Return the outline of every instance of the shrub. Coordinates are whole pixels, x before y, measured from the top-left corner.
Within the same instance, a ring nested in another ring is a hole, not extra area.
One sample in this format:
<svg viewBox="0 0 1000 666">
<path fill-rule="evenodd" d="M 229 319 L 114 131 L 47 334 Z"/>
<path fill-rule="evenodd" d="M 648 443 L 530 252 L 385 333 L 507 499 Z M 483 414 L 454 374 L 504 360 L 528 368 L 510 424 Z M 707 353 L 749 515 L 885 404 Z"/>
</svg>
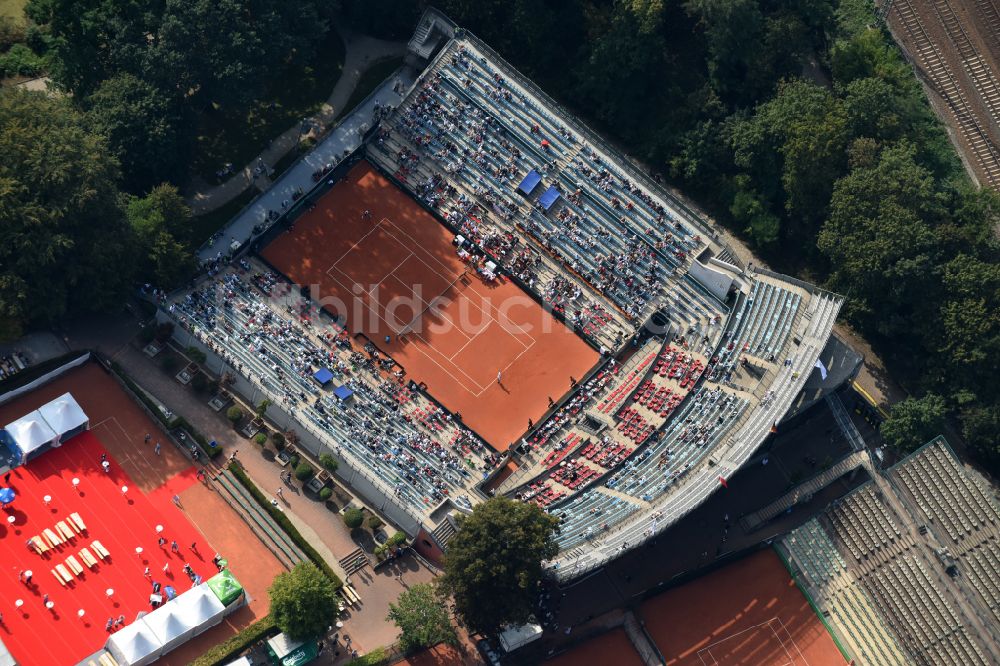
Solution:
<svg viewBox="0 0 1000 666">
<path fill-rule="evenodd" d="M 329 500 L 333 494 L 333 489 L 328 486 L 324 486 L 318 493 L 320 500 L 325 501 Z"/>
<path fill-rule="evenodd" d="M 235 428 L 237 423 L 242 419 L 244 414 L 242 409 L 238 406 L 234 405 L 227 410 L 226 415 L 227 419 L 229 419 Z"/>
<path fill-rule="evenodd" d="M 205 353 L 193 345 L 186 348 L 186 353 L 189 359 L 198 364 L 204 364 L 207 357 Z"/>
<path fill-rule="evenodd" d="M 339 467 L 339 462 L 330 454 L 324 453 L 319 456 L 319 461 L 322 466 L 331 473 L 334 473 Z"/>
<path fill-rule="evenodd" d="M 407 541 L 407 535 L 401 531 L 397 531 L 390 537 L 386 543 L 390 546 L 399 546 L 403 544 Z"/>
<path fill-rule="evenodd" d="M 164 343 L 171 338 L 174 330 L 174 324 L 170 322 L 162 322 L 156 326 L 155 338 L 159 343 Z"/>
<path fill-rule="evenodd" d="M 311 478 L 314 475 L 315 471 L 309 463 L 303 461 L 297 464 L 294 470 L 294 474 L 297 479 L 304 482 Z"/>
<path fill-rule="evenodd" d="M 142 345 L 147 345 L 155 339 L 156 335 L 156 327 L 149 325 L 151 326 L 145 326 L 139 331 L 138 338 Z"/>
<path fill-rule="evenodd" d="M 0 55 L 0 71 L 7 76 L 37 76 L 43 71 L 43 60 L 24 44 L 14 44 L 7 53 Z"/>
<path fill-rule="evenodd" d="M 280 432 L 275 431 L 271 435 L 271 440 L 275 447 L 279 451 L 283 449 L 285 444 L 285 436 Z"/>
<path fill-rule="evenodd" d="M 356 529 L 360 527 L 364 520 L 364 515 L 362 510 L 357 508 L 351 508 L 343 513 L 343 520 L 346 526 L 350 529 Z"/>
<path fill-rule="evenodd" d="M 258 432 L 254 437 L 254 442 L 258 445 L 262 447 L 266 445 L 267 439 L 267 435 L 262 432 Z"/>
<path fill-rule="evenodd" d="M 207 377 L 202 372 L 198 372 L 193 376 L 190 384 L 193 390 L 199 393 L 205 393 L 209 384 Z"/>
<path fill-rule="evenodd" d="M 245 649 L 258 641 L 279 633 L 274 620 L 271 615 L 267 615 L 242 630 L 227 640 L 207 650 L 204 654 L 193 661 L 191 666 L 215 666 L 227 663 Z"/>
<path fill-rule="evenodd" d="M 160 363 L 161 368 L 168 374 L 172 373 L 177 370 L 178 362 L 176 357 L 169 353 L 167 353 L 161 358 Z"/>
<path fill-rule="evenodd" d="M 364 655 L 350 661 L 344 666 L 382 666 L 389 662 L 389 656 L 385 648 L 380 647 L 371 651 Z"/>
<path fill-rule="evenodd" d="M 299 465 L 300 458 L 297 454 L 293 454 L 289 459 L 289 464 L 290 468 L 294 469 Z"/>
<path fill-rule="evenodd" d="M 368 516 L 366 523 L 369 529 L 374 532 L 380 528 L 385 524 L 380 517 L 374 514 Z"/>
</svg>

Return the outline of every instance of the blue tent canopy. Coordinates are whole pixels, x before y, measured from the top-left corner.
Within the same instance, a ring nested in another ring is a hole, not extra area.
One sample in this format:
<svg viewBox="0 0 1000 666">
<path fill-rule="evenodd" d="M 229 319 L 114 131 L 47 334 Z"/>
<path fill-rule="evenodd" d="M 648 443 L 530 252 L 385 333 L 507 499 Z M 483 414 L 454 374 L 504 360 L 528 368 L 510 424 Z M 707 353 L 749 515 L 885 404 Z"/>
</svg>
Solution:
<svg viewBox="0 0 1000 666">
<path fill-rule="evenodd" d="M 329 369 L 325 368 L 321 368 L 314 373 L 314 380 L 322 386 L 324 386 L 332 381 L 333 377 L 333 373 Z"/>
<path fill-rule="evenodd" d="M 529 195 L 541 180 L 541 176 L 533 169 L 528 172 L 517 188 L 526 195 Z"/>
<path fill-rule="evenodd" d="M 334 394 L 339 400 L 344 401 L 350 399 L 354 392 L 346 386 L 339 386 L 334 390 Z"/>
<path fill-rule="evenodd" d="M 539 197 L 539 201 L 545 211 L 548 211 L 551 206 L 555 203 L 560 196 L 559 190 L 555 186 L 551 186 Z"/>
</svg>

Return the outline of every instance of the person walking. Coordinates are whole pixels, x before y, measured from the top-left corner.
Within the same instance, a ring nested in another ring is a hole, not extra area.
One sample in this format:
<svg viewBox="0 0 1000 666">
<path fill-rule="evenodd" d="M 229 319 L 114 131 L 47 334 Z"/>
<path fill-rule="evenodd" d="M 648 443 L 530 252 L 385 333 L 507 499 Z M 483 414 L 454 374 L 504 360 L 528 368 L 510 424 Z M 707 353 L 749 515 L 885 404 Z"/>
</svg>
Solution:
<svg viewBox="0 0 1000 666">
<path fill-rule="evenodd" d="M 146 566 L 144 572 L 144 577 L 148 579 L 151 579 L 150 567 Z"/>
<path fill-rule="evenodd" d="M 502 371 L 498 371 L 497 376 L 497 383 L 500 384 L 502 383 Z"/>
<path fill-rule="evenodd" d="M 161 450 L 161 446 L 160 442 L 157 442 L 154 447 L 154 452 L 158 457 L 160 454 Z"/>
<path fill-rule="evenodd" d="M 172 539 L 170 549 L 171 547 L 171 551 L 176 553 L 179 552 L 179 546 L 175 539 L 173 541 Z"/>
<path fill-rule="evenodd" d="M 144 439 L 144 443 L 148 444 L 151 440 L 151 435 L 150 433 L 146 433 Z"/>
<path fill-rule="evenodd" d="M 276 492 L 277 497 L 284 499 L 283 498 L 283 489 L 280 487 L 279 487 Z"/>
</svg>

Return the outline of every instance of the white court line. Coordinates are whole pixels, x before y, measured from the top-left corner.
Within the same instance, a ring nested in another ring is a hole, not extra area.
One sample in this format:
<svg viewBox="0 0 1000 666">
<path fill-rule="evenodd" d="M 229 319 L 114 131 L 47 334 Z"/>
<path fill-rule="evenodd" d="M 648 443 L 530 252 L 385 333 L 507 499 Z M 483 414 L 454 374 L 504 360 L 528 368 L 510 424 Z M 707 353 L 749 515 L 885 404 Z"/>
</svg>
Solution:
<svg viewBox="0 0 1000 666">
<path fill-rule="evenodd" d="M 790 642 L 801 659 L 803 664 L 806 666 L 808 666 L 808 662 L 805 658 L 801 651 L 798 647 L 797 644 L 784 624 L 780 617 L 773 618 L 780 624 L 782 629 L 788 636 Z"/>
<path fill-rule="evenodd" d="M 422 348 L 416 347 L 418 351 L 461 386 L 472 396 L 478 398 L 492 386 L 492 382 L 482 385 L 451 360 L 462 351 L 492 323 L 498 324 L 503 331 L 525 348 L 505 366 L 499 369 L 500 372 L 506 371 L 537 343 L 537 338 L 520 325 L 510 321 L 508 317 L 503 317 L 504 322 L 483 307 L 487 300 L 472 281 L 465 286 L 476 294 L 480 299 L 478 303 L 461 292 L 459 296 L 478 309 L 490 321 L 457 352 L 450 357 L 444 357 L 426 338 L 412 330 L 403 335 L 413 335 L 442 357 L 447 359 L 454 368 L 479 390 L 474 391 Z M 418 295 L 417 298 L 424 307 L 424 311 L 440 298 L 452 287 L 451 283 L 454 278 L 449 279 L 412 250 L 407 249 L 405 244 L 383 225 L 387 223 L 402 234 L 403 232 L 389 218 L 383 218 L 352 245 L 340 258 L 336 260 L 326 272 L 328 276 L 349 293 L 355 293 L 335 276 L 331 273 L 345 257 L 352 252 L 370 235 L 380 229 L 407 250 L 408 256 L 387 274 L 366 293 L 370 296 L 372 291 L 389 277 L 395 277 L 402 285 L 407 284 L 394 275 L 395 271 L 412 257 L 422 262 L 429 271 L 448 282 L 450 286 L 428 302 Z M 377 309 L 386 307 L 380 301 L 373 304 L 365 303 L 366 309 L 370 311 L 398 336 L 400 332 L 386 320 Z M 436 312 L 437 316 L 448 320 L 452 324 L 452 328 L 468 338 L 469 337 L 446 312 Z M 522 334 L 531 338 L 530 344 L 525 344 L 522 339 L 505 326 L 505 322 Z M 431 259 L 445 269 L 450 269 L 444 263 L 420 248 Z M 337 268 L 344 276 L 349 276 L 346 272 Z"/>
<path fill-rule="evenodd" d="M 362 236 L 339 258 L 331 264 L 330 268 L 326 271 L 329 275 L 329 271 L 334 269 L 346 256 L 352 252 L 370 235 L 382 227 L 382 221 L 388 221 L 387 218 L 383 218 L 383 220 L 376 224 L 366 233 Z M 393 238 L 399 243 L 398 239 Z"/>
<path fill-rule="evenodd" d="M 776 666 L 796 666 L 796 662 L 785 646 L 784 642 L 771 624 L 776 621 L 781 622 L 777 616 L 764 622 L 733 633 L 705 647 L 698 650 L 698 654 L 704 665 L 705 661 L 702 654 L 706 653 L 711 657 L 714 664 L 718 664 L 718 661 L 711 652 L 712 648 L 716 647 L 742 634 L 759 629 L 765 626 L 771 629 L 775 638 L 788 658 L 788 663 Z M 791 641 L 797 652 L 799 650 L 792 639 Z M 804 666 L 808 666 L 808 662 L 803 659 Z"/>
</svg>

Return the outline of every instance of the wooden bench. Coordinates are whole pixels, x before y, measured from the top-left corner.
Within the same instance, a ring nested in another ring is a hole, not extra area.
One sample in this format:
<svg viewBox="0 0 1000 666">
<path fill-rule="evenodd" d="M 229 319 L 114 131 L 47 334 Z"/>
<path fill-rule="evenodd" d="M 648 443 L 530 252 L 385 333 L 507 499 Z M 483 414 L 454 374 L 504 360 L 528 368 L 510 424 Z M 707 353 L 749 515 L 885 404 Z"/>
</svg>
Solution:
<svg viewBox="0 0 1000 666">
<path fill-rule="evenodd" d="M 78 532 L 82 532 L 87 530 L 87 528 L 79 514 L 75 512 L 70 515 L 71 524 L 77 528 Z"/>
<path fill-rule="evenodd" d="M 61 586 L 65 587 L 66 583 L 61 574 L 54 568 L 50 570 L 54 576 L 57 580 Z"/>
<path fill-rule="evenodd" d="M 42 534 L 49 544 L 53 548 L 62 544 L 63 540 L 59 537 L 49 527 L 43 530 Z"/>
<path fill-rule="evenodd" d="M 63 564 L 60 563 L 55 566 L 56 571 L 62 576 L 66 583 L 72 581 L 72 576 Z"/>
<path fill-rule="evenodd" d="M 344 585 L 341 589 L 342 593 L 347 600 L 349 604 L 353 606 L 360 603 L 360 597 L 350 583 Z"/>
<path fill-rule="evenodd" d="M 69 555 L 65 561 L 70 569 L 75 575 L 80 576 L 83 572 L 83 568 L 73 555 Z"/>
<path fill-rule="evenodd" d="M 87 548 L 83 547 L 79 553 L 81 558 L 86 565 L 90 568 L 92 568 L 97 565 L 97 561 Z"/>
<path fill-rule="evenodd" d="M 98 540 L 94 540 L 91 545 L 91 546 L 99 559 L 103 560 L 110 556 L 110 554 L 103 546 Z"/>
<path fill-rule="evenodd" d="M 74 532 L 68 526 L 65 521 L 60 521 L 56 524 L 56 528 L 60 535 L 67 541 L 72 539 L 76 536 Z"/>
</svg>

